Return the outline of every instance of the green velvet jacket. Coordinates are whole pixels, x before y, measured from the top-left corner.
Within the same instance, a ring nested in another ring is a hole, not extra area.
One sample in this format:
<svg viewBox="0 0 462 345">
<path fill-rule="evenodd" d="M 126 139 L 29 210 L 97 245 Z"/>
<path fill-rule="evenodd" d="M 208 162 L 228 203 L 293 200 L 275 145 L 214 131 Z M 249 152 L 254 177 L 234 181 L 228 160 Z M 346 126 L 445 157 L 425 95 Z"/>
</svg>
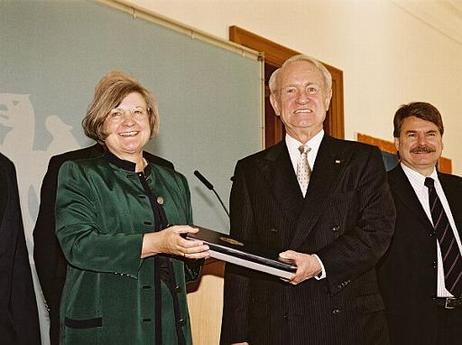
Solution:
<svg viewBox="0 0 462 345">
<path fill-rule="evenodd" d="M 59 170 L 56 209 L 56 234 L 69 264 L 61 305 L 61 344 L 97 345 L 122 345 L 155 344 L 155 321 L 154 262 L 153 258 L 140 259 L 143 234 L 153 231 L 155 221 L 148 193 L 144 189 L 132 163 L 120 160 L 111 154 L 101 157 L 65 162 Z M 144 170 L 149 188 L 162 200 L 165 213 L 170 224 L 192 224 L 192 216 L 189 188 L 185 177 L 170 169 L 151 164 Z M 196 265 L 191 269 L 182 261 L 171 258 L 177 285 L 176 290 L 179 302 L 183 332 L 187 344 L 192 344 L 189 317 L 187 308 L 185 279 L 195 279 L 199 273 Z M 177 337 L 172 295 L 166 285 L 162 281 L 162 333 L 163 345 L 177 344 Z"/>
</svg>

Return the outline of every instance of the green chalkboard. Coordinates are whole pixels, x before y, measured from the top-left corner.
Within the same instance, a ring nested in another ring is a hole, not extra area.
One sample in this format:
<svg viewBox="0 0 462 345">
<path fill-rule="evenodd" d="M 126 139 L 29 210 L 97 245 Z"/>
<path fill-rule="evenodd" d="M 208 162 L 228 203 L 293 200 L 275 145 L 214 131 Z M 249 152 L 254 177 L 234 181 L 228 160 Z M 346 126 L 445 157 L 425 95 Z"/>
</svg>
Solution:
<svg viewBox="0 0 462 345">
<path fill-rule="evenodd" d="M 261 63 L 255 55 L 238 49 L 226 49 L 226 41 L 218 45 L 198 38 L 194 32 L 157 23 L 133 9 L 123 10 L 95 1 L 1 1 L 0 3 L 0 149 L 16 163 L 19 177 L 26 231 L 29 242 L 38 207 L 39 187 L 49 159 L 52 155 L 92 144 L 82 133 L 80 122 L 92 97 L 95 84 L 107 72 L 114 69 L 129 72 L 155 93 L 158 99 L 161 119 L 160 135 L 148 144 L 148 151 L 173 161 L 177 170 L 186 175 L 191 189 L 195 223 L 227 233 L 229 220 L 215 198 L 192 174 L 197 169 L 210 179 L 227 205 L 234 165 L 238 159 L 262 148 L 262 88 Z"/>
</svg>

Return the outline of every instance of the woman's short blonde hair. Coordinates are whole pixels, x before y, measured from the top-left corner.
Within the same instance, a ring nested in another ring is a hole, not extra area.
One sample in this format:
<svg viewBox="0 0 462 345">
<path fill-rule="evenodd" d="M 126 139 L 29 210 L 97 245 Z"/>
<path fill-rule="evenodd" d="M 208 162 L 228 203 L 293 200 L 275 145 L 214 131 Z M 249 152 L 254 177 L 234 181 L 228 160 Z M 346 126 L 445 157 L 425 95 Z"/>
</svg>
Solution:
<svg viewBox="0 0 462 345">
<path fill-rule="evenodd" d="M 120 71 L 111 71 L 102 78 L 95 87 L 95 93 L 92 101 L 82 122 L 82 126 L 84 130 L 85 135 L 101 143 L 104 142 L 108 134 L 104 133 L 103 126 L 106 119 L 109 115 L 112 109 L 116 108 L 122 101 L 125 97 L 131 93 L 136 92 L 142 95 L 147 105 L 147 109 L 151 132 L 151 138 L 158 134 L 160 121 L 156 100 L 154 95 L 144 87 L 134 78 Z"/>
</svg>

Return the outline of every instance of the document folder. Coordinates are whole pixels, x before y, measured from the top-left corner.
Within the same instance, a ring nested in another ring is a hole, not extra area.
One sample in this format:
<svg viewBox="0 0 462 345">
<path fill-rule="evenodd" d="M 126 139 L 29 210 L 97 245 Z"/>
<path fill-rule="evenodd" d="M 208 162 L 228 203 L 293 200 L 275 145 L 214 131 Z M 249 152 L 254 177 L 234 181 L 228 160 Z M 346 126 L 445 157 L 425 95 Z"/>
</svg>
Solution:
<svg viewBox="0 0 462 345">
<path fill-rule="evenodd" d="M 199 233 L 187 233 L 185 238 L 190 239 L 197 239 L 202 241 L 209 246 L 211 257 L 240 266 L 266 273 L 286 279 L 290 279 L 295 272 L 297 267 L 290 263 L 283 262 L 278 259 L 278 253 L 271 253 L 270 251 L 261 249 L 252 244 L 245 244 L 234 239 L 227 235 L 195 225 L 193 226 L 199 228 Z"/>
</svg>

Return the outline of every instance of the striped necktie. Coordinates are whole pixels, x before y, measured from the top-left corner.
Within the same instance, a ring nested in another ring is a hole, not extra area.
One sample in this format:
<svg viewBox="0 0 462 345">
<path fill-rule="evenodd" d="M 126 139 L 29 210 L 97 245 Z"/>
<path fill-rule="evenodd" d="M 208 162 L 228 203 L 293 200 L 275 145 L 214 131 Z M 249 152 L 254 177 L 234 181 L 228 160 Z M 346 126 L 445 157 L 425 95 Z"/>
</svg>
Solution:
<svg viewBox="0 0 462 345">
<path fill-rule="evenodd" d="M 300 157 L 298 162 L 297 165 L 297 179 L 301 189 L 303 196 L 305 197 L 310 177 L 311 173 L 311 169 L 309 164 L 307 155 L 311 148 L 301 145 L 298 149 L 300 153 Z"/>
<path fill-rule="evenodd" d="M 456 297 L 460 297 L 462 294 L 462 260 L 461 255 L 453 230 L 450 225 L 449 221 L 434 187 L 434 179 L 427 177 L 424 183 L 428 189 L 431 214 L 435 231 L 441 251 L 444 271 L 445 285 L 447 290 Z"/>
</svg>

